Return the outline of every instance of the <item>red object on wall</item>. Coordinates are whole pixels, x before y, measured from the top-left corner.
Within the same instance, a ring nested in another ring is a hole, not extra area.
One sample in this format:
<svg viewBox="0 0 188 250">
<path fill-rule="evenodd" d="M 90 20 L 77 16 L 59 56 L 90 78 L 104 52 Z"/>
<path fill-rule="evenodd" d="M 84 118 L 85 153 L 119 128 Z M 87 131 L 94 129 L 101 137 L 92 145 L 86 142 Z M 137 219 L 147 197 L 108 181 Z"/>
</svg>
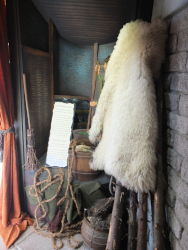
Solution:
<svg viewBox="0 0 188 250">
<path fill-rule="evenodd" d="M 26 228 L 28 224 L 32 225 L 33 221 L 25 214 L 21 212 L 19 192 L 19 186 L 18 173 L 17 160 L 16 147 L 15 136 L 12 132 L 7 132 L 4 137 L 4 152 L 3 159 L 2 180 L 0 190 L 0 234 L 2 237 L 7 248 L 9 248 L 19 236 Z M 0 131 L 9 129 L 13 124 L 14 118 L 13 94 L 12 89 L 11 78 L 9 61 L 8 42 L 7 30 L 6 15 L 6 8 L 4 0 L 0 0 Z"/>
</svg>

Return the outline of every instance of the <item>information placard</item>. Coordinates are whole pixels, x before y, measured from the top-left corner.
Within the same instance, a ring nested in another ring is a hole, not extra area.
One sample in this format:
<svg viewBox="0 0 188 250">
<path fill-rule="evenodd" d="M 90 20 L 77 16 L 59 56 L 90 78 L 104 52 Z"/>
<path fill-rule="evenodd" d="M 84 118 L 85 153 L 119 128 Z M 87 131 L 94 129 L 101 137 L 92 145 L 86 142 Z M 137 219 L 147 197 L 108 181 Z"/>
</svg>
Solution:
<svg viewBox="0 0 188 250">
<path fill-rule="evenodd" d="M 66 167 L 67 165 L 68 149 L 69 147 L 72 130 L 73 121 L 74 117 L 74 104 L 71 103 L 55 102 L 53 112 L 50 134 L 49 138 L 47 154 L 46 163 L 50 166 L 62 167 Z"/>
</svg>

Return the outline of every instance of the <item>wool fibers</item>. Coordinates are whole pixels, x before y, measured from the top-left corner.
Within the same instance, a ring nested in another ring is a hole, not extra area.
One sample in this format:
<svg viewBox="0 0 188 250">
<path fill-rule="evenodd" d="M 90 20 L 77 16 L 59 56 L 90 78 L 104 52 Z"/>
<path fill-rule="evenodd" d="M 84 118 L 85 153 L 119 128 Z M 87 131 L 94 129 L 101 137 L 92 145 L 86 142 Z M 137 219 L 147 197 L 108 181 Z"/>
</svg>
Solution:
<svg viewBox="0 0 188 250">
<path fill-rule="evenodd" d="M 165 58 L 165 43 L 167 36 L 167 24 L 163 21 L 159 19 L 149 23 L 139 20 L 128 23 L 121 29 L 115 46 L 109 61 L 105 76 L 105 84 L 101 93 L 99 100 L 89 133 L 89 140 L 94 144 L 98 142 L 98 138 L 101 138 L 93 154 L 93 158 L 90 164 L 91 169 L 96 170 L 104 170 L 107 174 L 115 177 L 121 184 L 127 188 L 135 191 L 148 192 L 149 190 L 154 191 L 156 182 L 156 171 L 155 169 L 157 161 L 156 152 L 156 144 L 158 136 L 158 122 L 156 98 L 155 87 L 155 80 L 159 77 L 161 65 Z"/>
</svg>

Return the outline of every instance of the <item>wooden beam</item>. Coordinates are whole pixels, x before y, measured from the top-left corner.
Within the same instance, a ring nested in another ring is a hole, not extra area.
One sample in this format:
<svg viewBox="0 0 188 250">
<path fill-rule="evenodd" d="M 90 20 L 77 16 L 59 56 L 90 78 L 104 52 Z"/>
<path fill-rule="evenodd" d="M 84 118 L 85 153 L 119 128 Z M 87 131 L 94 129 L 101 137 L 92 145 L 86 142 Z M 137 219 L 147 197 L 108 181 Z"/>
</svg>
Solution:
<svg viewBox="0 0 188 250">
<path fill-rule="evenodd" d="M 146 250 L 147 242 L 147 200 L 148 194 L 146 193 L 139 193 L 139 207 L 138 224 L 137 241 L 137 250 Z"/>
<path fill-rule="evenodd" d="M 95 90 L 96 82 L 97 75 L 96 70 L 96 68 L 95 68 L 97 64 L 98 47 L 98 43 L 94 43 L 94 48 L 93 63 L 93 69 L 92 84 L 92 92 L 91 101 L 95 100 L 94 99 Z"/>
<path fill-rule="evenodd" d="M 54 93 L 54 72 L 53 68 L 54 58 L 54 52 L 53 54 L 54 48 L 54 25 L 52 20 L 50 18 L 49 29 L 49 46 L 50 62 L 50 76 L 51 92 L 52 96 L 51 101 L 51 112 L 53 109 L 54 98 L 53 100 Z"/>
<path fill-rule="evenodd" d="M 125 189 L 118 181 L 116 184 L 115 196 L 112 214 L 110 225 L 109 233 L 106 248 L 106 250 L 119 250 L 120 243 L 121 239 L 121 226 L 123 209 L 125 190 Z"/>
<path fill-rule="evenodd" d="M 98 48 L 98 43 L 94 43 L 94 47 L 93 60 L 93 68 L 92 83 L 92 91 L 91 102 L 94 101 L 95 88 L 96 84 L 97 76 L 96 68 L 95 68 L 97 64 L 97 60 Z M 94 109 L 94 107 L 90 106 L 89 116 L 88 118 L 87 131 L 88 131 L 91 125 L 91 121 L 93 117 Z"/>
<path fill-rule="evenodd" d="M 133 192 L 135 191 L 130 191 L 130 200 L 129 213 L 128 230 L 128 241 L 127 250 L 134 250 L 136 249 L 137 237 L 137 204 L 137 193 Z"/>
<path fill-rule="evenodd" d="M 153 231 L 154 237 L 154 249 L 157 250 L 164 249 L 164 218 L 163 205 L 164 207 L 163 200 L 163 194 L 164 184 L 163 180 L 164 180 L 163 172 L 162 151 L 163 153 L 162 146 L 162 137 L 163 139 L 162 132 L 162 120 L 163 100 L 163 88 L 161 83 L 163 79 L 159 79 L 156 83 L 156 93 L 157 101 L 158 121 L 158 126 L 159 134 L 158 138 L 160 138 L 158 142 L 157 155 L 157 159 L 158 161 L 156 169 L 157 180 L 156 181 L 156 188 L 154 196 L 154 227 Z"/>
</svg>

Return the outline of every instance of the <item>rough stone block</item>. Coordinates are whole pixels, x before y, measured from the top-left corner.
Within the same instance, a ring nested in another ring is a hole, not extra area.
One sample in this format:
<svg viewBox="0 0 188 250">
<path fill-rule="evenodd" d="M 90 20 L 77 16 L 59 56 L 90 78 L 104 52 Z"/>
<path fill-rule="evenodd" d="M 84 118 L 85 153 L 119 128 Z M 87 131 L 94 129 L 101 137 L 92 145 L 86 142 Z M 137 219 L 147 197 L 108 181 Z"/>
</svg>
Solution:
<svg viewBox="0 0 188 250">
<path fill-rule="evenodd" d="M 188 73 L 179 73 L 181 74 L 176 73 L 174 74 L 172 74 L 170 80 L 170 89 L 173 90 L 184 92 L 188 92 Z"/>
<path fill-rule="evenodd" d="M 168 182 L 169 186 L 173 189 L 177 196 L 179 196 L 180 199 L 184 201 L 184 202 L 188 207 L 188 187 L 187 183 L 184 182 L 177 174 L 177 172 L 170 167 L 168 167 Z M 177 204 L 177 199 L 176 202 Z"/>
<path fill-rule="evenodd" d="M 188 117 L 179 115 L 177 112 L 170 112 L 168 116 L 168 121 L 167 123 L 170 128 L 180 132 L 184 134 L 188 134 Z"/>
<path fill-rule="evenodd" d="M 167 151 L 167 163 L 174 169 L 178 172 L 180 171 L 183 160 L 183 157 L 176 152 L 176 151 L 169 147 Z"/>
<path fill-rule="evenodd" d="M 187 52 L 180 52 L 182 53 L 173 54 L 168 57 L 165 63 L 165 72 L 184 72 L 186 71 L 187 57 Z"/>
<path fill-rule="evenodd" d="M 169 129 L 167 129 L 167 145 L 169 146 L 173 146 L 175 133 L 174 132 L 173 130 Z"/>
<path fill-rule="evenodd" d="M 165 93 L 165 108 L 167 109 L 174 110 L 172 111 L 178 110 L 179 105 L 180 93 L 172 92 L 167 92 L 169 93 Z"/>
<path fill-rule="evenodd" d="M 168 205 L 173 208 L 175 207 L 176 197 L 175 192 L 172 190 L 173 189 L 168 186 L 168 190 L 166 196 L 166 200 Z"/>
<path fill-rule="evenodd" d="M 183 249 L 183 250 L 187 250 L 188 248 L 188 234 L 186 230 L 184 230 L 182 234 L 182 237 L 180 242 Z"/>
<path fill-rule="evenodd" d="M 181 177 L 187 184 L 188 182 L 188 159 L 184 158 L 183 163 L 182 161 L 181 172 Z"/>
<path fill-rule="evenodd" d="M 167 53 L 169 53 L 170 54 L 175 52 L 176 51 L 177 41 L 177 35 L 173 35 L 169 37 L 167 43 Z"/>
<path fill-rule="evenodd" d="M 176 189 L 178 185 L 177 186 L 178 178 L 179 178 L 177 174 L 178 173 L 174 171 L 176 170 L 173 170 L 169 165 L 168 168 L 168 182 L 169 186 L 173 189 L 176 194 L 177 189 Z"/>
<path fill-rule="evenodd" d="M 182 135 L 177 132 L 174 135 L 174 137 L 173 148 L 182 156 L 186 158 L 188 158 L 188 137 L 186 135 Z"/>
<path fill-rule="evenodd" d="M 188 115 L 188 95 L 181 94 L 183 95 L 180 96 L 179 103 L 179 111 L 181 115 Z"/>
<path fill-rule="evenodd" d="M 163 82 L 164 88 L 166 91 L 170 90 L 171 81 L 172 75 L 173 74 L 165 74 L 163 77 Z"/>
<path fill-rule="evenodd" d="M 183 250 L 183 249 L 180 244 L 179 240 L 176 238 L 172 232 L 171 231 L 169 237 L 171 248 L 173 250 Z"/>
<path fill-rule="evenodd" d="M 176 15 L 171 19 L 170 32 L 172 34 L 177 33 L 181 30 L 183 30 L 187 29 L 188 17 L 188 8 L 186 8 Z"/>
<path fill-rule="evenodd" d="M 188 207 L 187 207 L 178 199 L 176 200 L 175 211 L 176 215 L 186 230 L 188 231 Z"/>
<path fill-rule="evenodd" d="M 181 237 L 182 230 L 183 228 L 181 224 L 175 214 L 172 208 L 169 207 L 168 210 L 168 222 L 170 227 L 172 231 L 176 237 L 176 238 L 180 239 Z"/>
<path fill-rule="evenodd" d="M 179 32 L 178 39 L 177 50 L 180 51 L 188 51 L 188 30 L 187 30 L 185 31 L 184 31 L 180 33 Z"/>
</svg>

